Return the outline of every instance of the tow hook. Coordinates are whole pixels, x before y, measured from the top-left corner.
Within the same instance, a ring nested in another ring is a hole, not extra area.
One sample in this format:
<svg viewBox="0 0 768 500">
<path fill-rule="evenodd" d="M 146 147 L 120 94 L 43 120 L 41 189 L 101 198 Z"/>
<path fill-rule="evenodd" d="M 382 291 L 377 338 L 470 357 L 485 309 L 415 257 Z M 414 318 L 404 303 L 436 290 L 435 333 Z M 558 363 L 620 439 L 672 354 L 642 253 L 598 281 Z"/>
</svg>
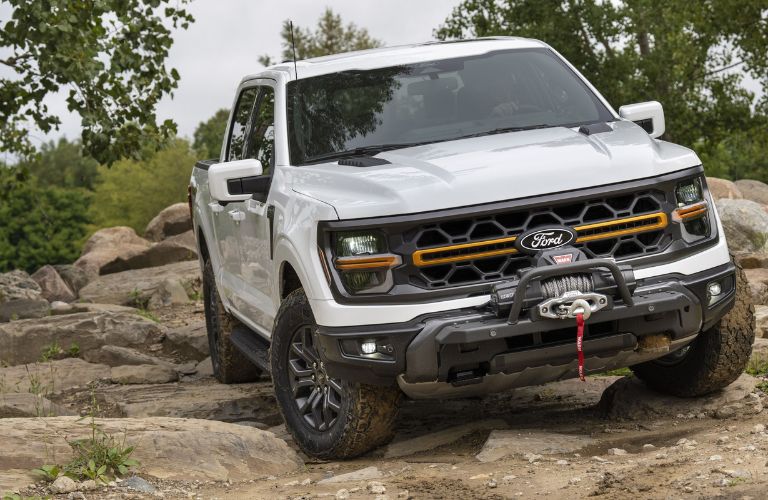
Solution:
<svg viewBox="0 0 768 500">
<path fill-rule="evenodd" d="M 544 318 L 559 319 L 563 319 L 576 318 L 577 314 L 581 313 L 586 321 L 592 314 L 604 308 L 608 305 L 608 300 L 605 295 L 593 292 L 567 291 L 560 296 L 545 300 L 537 305 L 539 315 Z"/>
</svg>

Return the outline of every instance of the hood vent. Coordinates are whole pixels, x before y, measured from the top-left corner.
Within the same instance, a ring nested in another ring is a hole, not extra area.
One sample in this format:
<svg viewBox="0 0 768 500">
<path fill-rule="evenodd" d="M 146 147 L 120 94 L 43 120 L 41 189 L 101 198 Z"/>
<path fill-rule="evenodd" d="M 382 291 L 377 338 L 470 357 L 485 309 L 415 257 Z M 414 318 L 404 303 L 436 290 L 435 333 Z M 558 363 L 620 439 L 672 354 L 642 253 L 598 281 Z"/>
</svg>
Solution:
<svg viewBox="0 0 768 500">
<path fill-rule="evenodd" d="M 337 165 L 341 165 L 357 167 L 368 167 L 381 165 L 388 164 L 392 164 L 387 159 L 365 156 L 356 157 L 340 159 Z"/>
</svg>

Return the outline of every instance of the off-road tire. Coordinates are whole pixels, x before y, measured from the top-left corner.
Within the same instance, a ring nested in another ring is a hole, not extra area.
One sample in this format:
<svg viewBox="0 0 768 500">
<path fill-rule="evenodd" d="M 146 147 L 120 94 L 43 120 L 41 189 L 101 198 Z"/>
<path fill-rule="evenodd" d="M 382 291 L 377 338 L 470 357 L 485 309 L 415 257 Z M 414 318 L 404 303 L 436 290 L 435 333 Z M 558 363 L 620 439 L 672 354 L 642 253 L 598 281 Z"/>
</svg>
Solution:
<svg viewBox="0 0 768 500">
<path fill-rule="evenodd" d="M 743 372 L 749 360 L 755 335 L 754 330 L 754 309 L 748 284 L 744 272 L 736 260 L 736 293 L 734 307 L 715 326 L 701 333 L 692 343 L 686 354 L 676 363 L 668 364 L 662 359 L 631 366 L 633 373 L 656 391 L 681 397 L 693 397 L 703 395 L 723 388 L 735 381 Z"/>
<path fill-rule="evenodd" d="M 203 293 L 206 323 L 209 346 L 214 376 L 219 382 L 227 384 L 251 382 L 257 380 L 261 374 L 261 370 L 252 363 L 239 351 L 235 347 L 229 339 L 233 329 L 241 324 L 236 318 L 227 312 L 220 298 L 216 285 L 211 261 L 209 259 L 205 264 L 203 274 Z"/>
<path fill-rule="evenodd" d="M 308 455 L 324 459 L 352 458 L 387 443 L 392 439 L 401 393 L 398 388 L 368 385 L 339 380 L 342 391 L 341 411 L 333 424 L 325 431 L 317 430 L 307 423 L 299 412 L 292 390 L 288 365 L 292 339 L 298 330 L 309 325 L 314 333 L 317 326 L 307 298 L 303 289 L 297 289 L 288 295 L 282 303 L 276 318 L 270 352 L 271 372 L 277 402 L 287 428 L 300 448 Z"/>
</svg>

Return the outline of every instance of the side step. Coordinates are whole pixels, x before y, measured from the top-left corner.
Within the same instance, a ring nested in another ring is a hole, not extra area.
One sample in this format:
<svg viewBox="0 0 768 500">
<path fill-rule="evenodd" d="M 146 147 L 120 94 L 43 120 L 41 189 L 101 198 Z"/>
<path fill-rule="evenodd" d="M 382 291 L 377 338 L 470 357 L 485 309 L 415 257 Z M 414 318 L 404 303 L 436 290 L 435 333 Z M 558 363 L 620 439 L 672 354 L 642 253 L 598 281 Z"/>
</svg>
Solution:
<svg viewBox="0 0 768 500">
<path fill-rule="evenodd" d="M 256 366 L 266 373 L 270 373 L 269 351 L 270 343 L 258 334 L 246 327 L 241 325 L 235 328 L 230 335 L 230 339 L 233 345 L 247 358 Z"/>
</svg>

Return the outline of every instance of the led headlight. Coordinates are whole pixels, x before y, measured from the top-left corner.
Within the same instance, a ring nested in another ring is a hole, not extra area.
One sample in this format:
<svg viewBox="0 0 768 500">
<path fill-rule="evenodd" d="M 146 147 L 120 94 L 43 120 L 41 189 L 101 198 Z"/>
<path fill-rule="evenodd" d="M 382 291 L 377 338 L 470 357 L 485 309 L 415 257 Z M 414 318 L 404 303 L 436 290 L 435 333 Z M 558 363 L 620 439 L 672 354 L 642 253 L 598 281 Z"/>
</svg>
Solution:
<svg viewBox="0 0 768 500">
<path fill-rule="evenodd" d="M 345 288 L 352 293 L 386 293 L 392 286 L 393 282 L 390 270 L 402 262 L 399 256 L 387 253 L 387 247 L 385 239 L 381 233 L 375 232 L 345 232 L 335 234 L 335 246 L 336 252 L 335 267 L 340 272 Z"/>
<path fill-rule="evenodd" d="M 676 199 L 679 206 L 684 206 L 703 201 L 703 194 L 700 177 L 689 179 L 678 184 L 675 190 Z"/>
</svg>

